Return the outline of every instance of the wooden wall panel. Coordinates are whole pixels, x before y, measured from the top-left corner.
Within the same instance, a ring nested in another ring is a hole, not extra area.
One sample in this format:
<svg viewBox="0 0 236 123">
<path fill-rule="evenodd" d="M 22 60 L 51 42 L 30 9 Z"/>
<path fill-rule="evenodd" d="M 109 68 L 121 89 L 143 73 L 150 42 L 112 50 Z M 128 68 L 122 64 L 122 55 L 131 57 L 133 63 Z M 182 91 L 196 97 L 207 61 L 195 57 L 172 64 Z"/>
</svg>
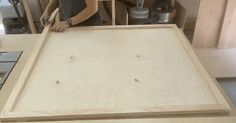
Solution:
<svg viewBox="0 0 236 123">
<path fill-rule="evenodd" d="M 194 47 L 208 48 L 209 47 L 216 47 L 218 44 L 219 37 L 222 23 L 223 21 L 223 16 L 225 12 L 226 5 L 226 1 L 228 0 L 201 0 L 200 3 L 199 12 L 194 35 L 193 44 Z"/>
<path fill-rule="evenodd" d="M 226 11 L 223 25 L 220 39 L 218 48 L 235 48 L 236 46 L 236 0 L 228 0 L 228 3 Z"/>
</svg>

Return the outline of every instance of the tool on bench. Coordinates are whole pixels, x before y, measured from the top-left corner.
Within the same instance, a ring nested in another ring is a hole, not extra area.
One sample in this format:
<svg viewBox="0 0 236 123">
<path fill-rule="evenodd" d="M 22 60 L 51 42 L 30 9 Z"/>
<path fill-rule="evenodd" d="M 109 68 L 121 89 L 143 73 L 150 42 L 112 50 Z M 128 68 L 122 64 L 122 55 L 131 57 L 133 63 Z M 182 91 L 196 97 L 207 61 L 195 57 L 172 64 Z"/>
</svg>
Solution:
<svg viewBox="0 0 236 123">
<path fill-rule="evenodd" d="M 22 53 L 21 51 L 14 51 L 16 52 L 12 51 L 14 52 L 0 52 L 0 89 L 2 88 L 5 83 L 7 79 L 14 67 L 20 57 Z"/>
<path fill-rule="evenodd" d="M 150 18 L 158 18 L 158 23 L 163 24 L 167 24 L 172 23 L 175 15 L 175 10 L 172 4 L 172 0 L 156 0 L 153 4 L 150 11 Z"/>
<path fill-rule="evenodd" d="M 144 0 L 137 0 L 137 4 L 136 7 L 132 7 L 130 10 L 130 15 L 132 18 L 139 19 L 145 19 L 149 18 L 149 8 L 144 8 Z"/>
<path fill-rule="evenodd" d="M 154 2 L 150 8 L 145 8 L 144 5 L 144 0 L 137 0 L 137 4 L 136 7 L 132 7 L 130 10 L 129 15 L 129 24 L 133 25 L 140 24 L 168 24 L 173 23 L 175 13 L 175 9 L 172 0 L 158 0 L 154 1 Z"/>
</svg>

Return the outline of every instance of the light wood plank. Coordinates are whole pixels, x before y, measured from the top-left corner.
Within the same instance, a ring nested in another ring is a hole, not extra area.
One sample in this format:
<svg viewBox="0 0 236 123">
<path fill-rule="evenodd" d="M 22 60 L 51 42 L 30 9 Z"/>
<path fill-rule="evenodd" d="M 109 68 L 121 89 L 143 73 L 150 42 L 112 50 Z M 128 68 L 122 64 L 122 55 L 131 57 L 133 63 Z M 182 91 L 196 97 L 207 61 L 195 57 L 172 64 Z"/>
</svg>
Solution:
<svg viewBox="0 0 236 123">
<path fill-rule="evenodd" d="M 218 78 L 229 78 L 236 77 L 236 49 L 234 48 L 230 49 L 226 49 L 208 48 L 197 48 L 199 49 L 195 49 L 195 50 L 202 62 L 204 64 L 208 71 L 213 77 Z"/>
<path fill-rule="evenodd" d="M 219 42 L 219 46 L 217 47 L 222 48 L 236 48 L 236 0 L 228 0 L 228 3 L 225 16 L 224 19 L 223 27 L 221 33 L 220 41 Z"/>
<path fill-rule="evenodd" d="M 97 120 L 73 121 L 59 121 L 43 122 L 46 123 L 235 123 L 236 119 L 236 117 L 199 117 L 197 118 L 169 118 L 145 119 L 128 119 L 122 120 L 118 119 L 114 120 Z M 27 123 L 25 122 L 18 122 L 21 123 Z M 40 122 L 33 122 L 36 123 L 42 123 Z"/>
<path fill-rule="evenodd" d="M 112 25 L 116 25 L 116 1 L 115 0 L 111 0 L 112 4 Z"/>
<path fill-rule="evenodd" d="M 225 12 L 227 0 L 201 0 L 200 3 L 199 11 L 197 21 L 195 30 L 194 35 L 193 42 L 193 46 L 197 48 L 202 48 L 217 47 L 218 45 L 221 28 L 223 21 L 223 17 Z"/>
<path fill-rule="evenodd" d="M 29 5 L 28 0 L 22 0 L 23 5 L 26 13 L 28 22 L 31 30 L 32 34 L 36 34 L 37 32 L 33 19 L 31 11 Z"/>
</svg>

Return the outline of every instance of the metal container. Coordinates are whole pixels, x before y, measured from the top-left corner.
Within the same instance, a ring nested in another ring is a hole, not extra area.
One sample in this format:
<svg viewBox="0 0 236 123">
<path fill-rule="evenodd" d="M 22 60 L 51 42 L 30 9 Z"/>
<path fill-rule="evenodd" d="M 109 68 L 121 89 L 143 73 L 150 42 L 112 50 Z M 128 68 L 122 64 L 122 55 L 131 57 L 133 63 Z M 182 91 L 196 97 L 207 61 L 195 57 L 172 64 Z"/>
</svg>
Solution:
<svg viewBox="0 0 236 123">
<path fill-rule="evenodd" d="M 149 9 L 147 8 L 138 8 L 134 7 L 130 9 L 130 16 L 134 19 L 145 19 L 149 18 Z"/>
<path fill-rule="evenodd" d="M 159 23 L 168 24 L 168 23 L 172 23 L 173 21 L 173 13 L 171 12 L 160 12 L 159 15 Z"/>
</svg>

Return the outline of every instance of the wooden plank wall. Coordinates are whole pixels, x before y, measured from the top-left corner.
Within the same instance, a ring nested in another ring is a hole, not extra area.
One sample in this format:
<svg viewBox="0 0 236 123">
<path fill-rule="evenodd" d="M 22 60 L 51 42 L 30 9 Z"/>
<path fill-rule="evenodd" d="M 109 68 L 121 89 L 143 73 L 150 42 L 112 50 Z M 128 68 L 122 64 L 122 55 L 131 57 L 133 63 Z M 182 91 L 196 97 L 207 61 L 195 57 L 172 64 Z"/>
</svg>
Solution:
<svg viewBox="0 0 236 123">
<path fill-rule="evenodd" d="M 228 0 L 228 3 L 224 19 L 221 35 L 218 48 L 231 48 L 236 47 L 236 0 Z"/>
<path fill-rule="evenodd" d="M 196 47 L 204 48 L 215 47 L 219 44 L 218 43 L 221 27 L 223 20 L 223 18 L 225 11 L 227 0 L 201 0 L 200 2 L 198 18 L 196 25 L 193 41 L 193 46 Z M 236 0 L 232 0 L 234 1 Z"/>
</svg>

